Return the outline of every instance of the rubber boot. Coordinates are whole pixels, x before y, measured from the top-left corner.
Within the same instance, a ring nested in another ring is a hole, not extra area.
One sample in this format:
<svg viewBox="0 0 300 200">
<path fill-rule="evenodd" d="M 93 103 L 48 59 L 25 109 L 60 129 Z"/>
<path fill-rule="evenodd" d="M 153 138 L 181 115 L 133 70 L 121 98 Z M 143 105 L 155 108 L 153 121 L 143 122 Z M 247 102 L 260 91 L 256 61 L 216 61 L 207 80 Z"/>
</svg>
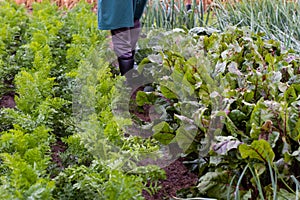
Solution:
<svg viewBox="0 0 300 200">
<path fill-rule="evenodd" d="M 138 89 L 141 85 L 140 85 L 142 80 L 139 80 L 142 78 L 134 68 L 134 59 L 119 59 L 119 63 L 120 71 L 122 76 L 125 76 L 126 79 L 125 84 L 126 86 L 130 87 L 132 91 L 134 91 Z"/>
<path fill-rule="evenodd" d="M 121 75 L 123 76 L 134 67 L 134 59 L 132 58 L 125 58 L 127 59 L 122 58 L 118 58 L 119 67 Z"/>
</svg>

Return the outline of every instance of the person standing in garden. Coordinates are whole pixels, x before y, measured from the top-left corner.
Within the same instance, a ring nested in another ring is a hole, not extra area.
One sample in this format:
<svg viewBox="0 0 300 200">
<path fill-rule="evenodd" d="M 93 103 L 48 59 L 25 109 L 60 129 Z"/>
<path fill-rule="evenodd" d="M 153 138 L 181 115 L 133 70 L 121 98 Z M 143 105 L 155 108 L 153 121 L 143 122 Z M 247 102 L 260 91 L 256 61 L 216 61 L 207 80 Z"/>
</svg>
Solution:
<svg viewBox="0 0 300 200">
<path fill-rule="evenodd" d="M 112 37 L 113 49 L 117 56 L 121 75 L 124 75 L 134 67 L 134 57 L 136 45 L 140 34 L 141 28 L 140 19 L 142 15 L 147 2 L 147 0 L 98 0 L 98 28 L 101 30 L 110 30 Z"/>
</svg>

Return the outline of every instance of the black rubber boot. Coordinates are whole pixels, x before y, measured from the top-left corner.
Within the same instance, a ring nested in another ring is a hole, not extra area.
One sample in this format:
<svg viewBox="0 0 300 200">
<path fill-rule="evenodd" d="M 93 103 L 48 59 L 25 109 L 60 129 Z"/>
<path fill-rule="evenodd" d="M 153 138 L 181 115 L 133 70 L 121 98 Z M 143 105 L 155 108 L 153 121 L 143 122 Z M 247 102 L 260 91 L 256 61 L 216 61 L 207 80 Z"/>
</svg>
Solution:
<svg viewBox="0 0 300 200">
<path fill-rule="evenodd" d="M 122 76 L 125 76 L 126 80 L 125 82 L 126 86 L 130 87 L 133 91 L 137 89 L 140 85 L 139 85 L 141 82 L 141 78 L 140 76 L 134 67 L 134 59 L 120 59 L 119 57 L 119 65 L 120 71 Z"/>
<path fill-rule="evenodd" d="M 123 76 L 134 67 L 134 59 L 132 58 L 128 58 L 124 59 L 122 58 L 118 58 L 119 67 L 121 75 Z"/>
</svg>

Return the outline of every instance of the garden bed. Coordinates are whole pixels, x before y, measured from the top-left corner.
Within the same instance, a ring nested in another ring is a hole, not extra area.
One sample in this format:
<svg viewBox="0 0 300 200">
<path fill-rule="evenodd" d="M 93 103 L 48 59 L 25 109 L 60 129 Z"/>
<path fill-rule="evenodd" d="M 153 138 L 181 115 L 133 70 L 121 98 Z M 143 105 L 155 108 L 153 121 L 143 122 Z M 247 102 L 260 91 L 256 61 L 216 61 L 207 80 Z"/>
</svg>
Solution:
<svg viewBox="0 0 300 200">
<path fill-rule="evenodd" d="M 200 27 L 189 30 L 184 27 L 166 31 L 154 27 L 140 39 L 137 54 L 138 67 L 142 88 L 131 96 L 132 88 L 124 86 L 124 77 L 115 74 L 115 60 L 113 50 L 109 47 L 108 32 L 97 30 L 97 16 L 91 11 L 93 5 L 82 2 L 66 11 L 52 4 L 45 2 L 34 4 L 30 15 L 26 8 L 2 0 L 0 4 L 0 20 L 4 22 L 0 30 L 0 88 L 10 93 L 1 92 L 0 127 L 0 199 L 121 199 L 209 198 L 224 199 L 295 199 L 299 192 L 300 132 L 300 56 L 295 50 L 284 48 L 279 41 L 267 39 L 264 34 L 252 32 L 250 28 L 244 27 L 240 28 L 228 26 L 222 31 Z M 151 86 L 153 90 L 144 92 L 143 86 Z M 12 80 L 14 87 L 7 86 L 6 82 Z"/>
</svg>

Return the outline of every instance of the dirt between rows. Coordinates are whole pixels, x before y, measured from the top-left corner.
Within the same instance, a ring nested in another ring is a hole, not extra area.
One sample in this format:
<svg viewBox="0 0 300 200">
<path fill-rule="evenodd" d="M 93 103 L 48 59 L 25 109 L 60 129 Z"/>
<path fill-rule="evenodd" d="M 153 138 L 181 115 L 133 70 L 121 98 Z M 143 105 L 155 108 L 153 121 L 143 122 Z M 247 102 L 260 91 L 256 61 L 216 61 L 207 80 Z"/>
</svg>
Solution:
<svg viewBox="0 0 300 200">
<path fill-rule="evenodd" d="M 11 93 L 7 93 L 3 95 L 0 99 L 0 108 L 14 108 L 16 105 L 14 98 L 15 94 L 14 92 L 9 92 Z"/>
<path fill-rule="evenodd" d="M 161 180 L 158 185 L 160 188 L 157 193 L 151 196 L 147 191 L 143 190 L 143 195 L 146 200 L 164 200 L 176 197 L 176 194 L 178 190 L 190 188 L 196 185 L 198 179 L 197 175 L 191 172 L 183 163 L 184 159 L 183 158 L 179 158 L 168 166 L 164 167 L 163 169 L 166 173 L 167 178 L 165 180 Z"/>
</svg>

